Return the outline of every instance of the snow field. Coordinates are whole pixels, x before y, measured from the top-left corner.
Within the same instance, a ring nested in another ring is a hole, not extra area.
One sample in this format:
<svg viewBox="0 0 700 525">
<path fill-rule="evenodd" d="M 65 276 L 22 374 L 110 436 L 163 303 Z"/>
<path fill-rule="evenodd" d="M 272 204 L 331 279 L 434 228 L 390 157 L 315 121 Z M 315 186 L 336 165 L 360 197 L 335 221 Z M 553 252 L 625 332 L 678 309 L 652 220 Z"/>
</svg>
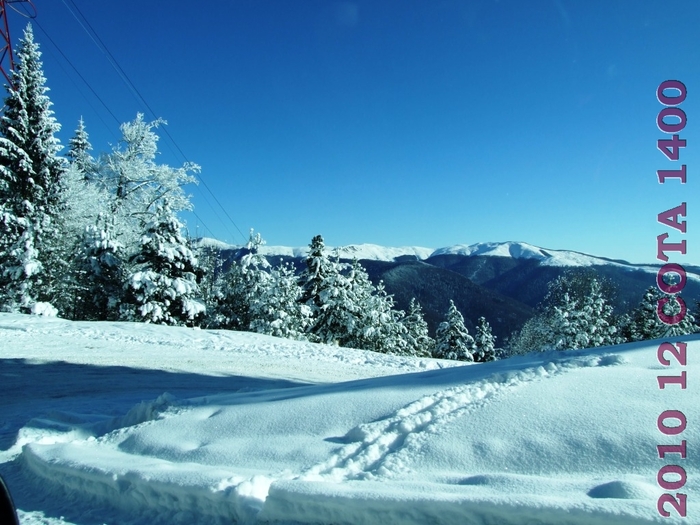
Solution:
<svg viewBox="0 0 700 525">
<path fill-rule="evenodd" d="M 146 400 L 88 414 L 70 383 L 53 387 L 65 397 L 62 410 L 41 408 L 31 396 L 49 400 L 52 386 L 35 392 L 26 384 L 27 400 L 0 401 L 0 410 L 17 436 L 0 454 L 0 472 L 15 468 L 21 492 L 51 494 L 52 504 L 39 503 L 24 495 L 19 504 L 29 524 L 162 523 L 376 524 L 380 523 L 425 524 L 522 525 L 700 523 L 696 501 L 698 457 L 679 461 L 688 473 L 688 519 L 662 518 L 656 511 L 658 469 L 677 458 L 658 459 L 655 446 L 679 441 L 658 432 L 655 420 L 664 409 L 683 410 L 690 424 L 682 436 L 690 445 L 699 441 L 694 387 L 658 390 L 655 377 L 665 370 L 656 360 L 657 341 L 591 350 L 530 355 L 491 363 L 441 368 L 445 362 L 399 358 L 246 334 L 188 330 L 123 323 L 74 323 L 53 319 L 0 315 L 0 340 L 10 342 L 14 359 L 8 373 L 28 376 L 33 367 L 55 367 L 57 359 L 100 362 L 88 370 L 115 374 L 107 365 L 110 357 L 131 367 L 166 368 L 165 378 L 146 385 L 139 378 L 118 376 Z M 180 357 L 201 356 L 190 365 L 202 374 L 202 383 L 187 383 Z M 209 387 L 223 380 L 236 373 L 237 389 Z M 99 395 L 99 385 L 76 379 L 78 387 Z M 699 336 L 688 336 L 688 355 L 700 344 Z M 71 501 L 70 513 L 55 509 L 56 501 Z M 105 374 L 103 396 L 113 386 Z M 283 370 L 297 358 L 287 380 Z M 692 377 L 692 358 L 686 368 Z"/>
</svg>

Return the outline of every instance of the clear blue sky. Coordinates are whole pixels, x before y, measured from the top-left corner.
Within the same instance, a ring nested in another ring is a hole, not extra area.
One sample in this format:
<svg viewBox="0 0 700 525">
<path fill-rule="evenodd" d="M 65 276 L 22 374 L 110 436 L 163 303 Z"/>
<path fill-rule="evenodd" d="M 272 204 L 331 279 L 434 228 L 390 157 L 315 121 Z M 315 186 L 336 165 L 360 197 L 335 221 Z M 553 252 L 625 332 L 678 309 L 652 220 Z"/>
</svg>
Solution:
<svg viewBox="0 0 700 525">
<path fill-rule="evenodd" d="M 38 12 L 36 38 L 42 46 L 44 66 L 65 145 L 82 114 L 96 152 L 106 151 L 118 140 L 118 124 L 141 112 L 155 118 L 132 93 L 65 5 L 78 7 L 158 117 L 167 119 L 169 132 L 188 159 L 202 165 L 202 178 L 243 233 L 253 226 L 271 244 L 305 246 L 319 232 L 330 245 L 361 243 L 438 247 L 461 243 L 516 240 L 554 249 L 568 249 L 639 262 L 655 261 L 657 235 L 668 230 L 655 222 L 657 213 L 688 201 L 688 256 L 671 255 L 674 262 L 700 264 L 700 214 L 696 213 L 700 163 L 697 119 L 700 115 L 700 3 L 694 1 L 498 0 L 213 0 L 208 2 L 150 1 L 34 0 Z M 654 95 L 659 82 L 671 78 L 685 82 L 689 96 L 682 106 L 689 118 L 680 162 L 671 162 L 656 149 L 656 115 L 662 107 Z M 187 214 L 189 230 L 239 244 L 244 240 L 202 185 L 191 190 L 198 217 Z M 682 162 L 688 165 L 688 184 L 657 184 L 656 169 L 674 169 Z M 183 160 L 165 136 L 161 141 L 162 161 L 177 166 Z M 64 53 L 116 117 L 116 121 L 60 54 Z M 15 40 L 27 21 L 14 14 L 10 21 Z"/>
</svg>

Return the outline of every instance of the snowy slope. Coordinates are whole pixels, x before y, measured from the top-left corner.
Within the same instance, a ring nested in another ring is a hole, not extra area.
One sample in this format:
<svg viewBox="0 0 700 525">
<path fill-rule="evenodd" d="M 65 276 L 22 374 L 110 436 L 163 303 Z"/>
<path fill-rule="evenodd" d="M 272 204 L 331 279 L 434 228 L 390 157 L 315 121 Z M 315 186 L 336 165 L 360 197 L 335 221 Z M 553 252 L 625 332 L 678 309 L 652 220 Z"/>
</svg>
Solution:
<svg viewBox="0 0 700 525">
<path fill-rule="evenodd" d="M 656 445 L 677 443 L 678 439 L 661 435 L 655 426 L 658 415 L 668 408 L 684 411 L 690 424 L 682 436 L 690 445 L 700 440 L 696 386 L 658 390 L 656 377 L 667 369 L 657 363 L 656 343 L 640 343 L 587 351 L 540 354 L 485 364 L 461 366 L 429 359 L 417 360 L 282 340 L 258 335 L 118 323 L 81 323 L 0 313 L 0 361 L 5 393 L 0 400 L 0 469 L 17 498 L 24 523 L 88 525 L 95 523 L 144 524 L 188 523 L 353 524 L 601 524 L 700 523 L 700 509 L 694 497 L 700 485 L 696 475 L 700 460 L 694 453 L 681 462 L 688 472 L 688 519 L 660 517 L 656 510 L 658 469 L 669 462 L 656 458 Z M 700 349 L 699 336 L 686 337 L 690 356 Z M 689 377 L 696 377 L 692 358 L 685 369 Z"/>
</svg>

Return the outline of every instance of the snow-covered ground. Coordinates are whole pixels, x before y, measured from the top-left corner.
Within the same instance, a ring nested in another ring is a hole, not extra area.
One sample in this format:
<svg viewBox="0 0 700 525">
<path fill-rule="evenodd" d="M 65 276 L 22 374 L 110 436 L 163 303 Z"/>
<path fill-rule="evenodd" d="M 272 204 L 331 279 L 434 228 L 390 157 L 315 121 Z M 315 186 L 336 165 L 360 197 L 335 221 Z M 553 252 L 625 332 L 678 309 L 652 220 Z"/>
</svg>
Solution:
<svg viewBox="0 0 700 525">
<path fill-rule="evenodd" d="M 673 385 L 659 391 L 656 376 L 678 374 L 678 365 L 667 368 L 657 362 L 657 341 L 592 350 L 531 355 L 492 363 L 461 366 L 443 361 L 392 357 L 360 351 L 288 341 L 254 334 L 164 327 L 143 324 L 78 322 L 0 313 L 0 469 L 15 497 L 23 524 L 315 524 L 604 525 L 664 523 L 700 524 L 698 455 L 692 452 L 700 441 L 698 396 L 693 355 L 700 349 L 699 336 L 682 338 L 688 343 L 687 391 Z M 688 518 L 662 518 L 657 511 L 659 467 L 678 463 L 687 470 Z M 683 410 L 689 425 L 681 436 L 666 437 L 657 430 L 657 417 L 666 409 Z M 656 445 L 679 443 L 684 438 L 688 445 L 687 460 L 675 454 L 659 460 Z"/>
</svg>

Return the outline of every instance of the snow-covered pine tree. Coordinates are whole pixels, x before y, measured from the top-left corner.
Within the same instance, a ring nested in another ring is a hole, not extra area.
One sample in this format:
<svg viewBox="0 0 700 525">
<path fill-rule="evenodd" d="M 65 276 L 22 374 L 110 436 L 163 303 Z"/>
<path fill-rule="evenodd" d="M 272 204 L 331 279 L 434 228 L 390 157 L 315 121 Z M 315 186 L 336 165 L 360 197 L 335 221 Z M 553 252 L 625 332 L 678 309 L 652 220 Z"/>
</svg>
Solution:
<svg viewBox="0 0 700 525">
<path fill-rule="evenodd" d="M 659 319 L 656 312 L 657 302 L 662 296 L 660 290 L 656 287 L 649 287 L 645 292 L 639 304 L 632 313 L 632 319 L 630 329 L 630 341 L 639 341 L 659 338 L 664 336 L 667 327 Z"/>
<path fill-rule="evenodd" d="M 84 122 L 81 116 L 78 127 L 75 131 L 74 135 L 69 141 L 69 147 L 66 155 L 70 162 L 82 175 L 85 180 L 92 180 L 97 170 L 96 160 L 91 156 L 90 152 L 93 148 L 89 140 L 89 136 L 85 128 Z"/>
<path fill-rule="evenodd" d="M 617 336 L 618 344 L 632 342 L 633 319 L 632 314 L 634 312 L 627 312 L 616 316 L 613 323 L 617 330 Z"/>
<path fill-rule="evenodd" d="M 187 239 L 181 234 L 182 225 L 166 202 L 158 207 L 156 214 L 147 224 L 141 240 L 140 251 L 130 260 L 134 266 L 128 278 L 124 302 L 121 306 L 121 315 L 123 320 L 152 322 L 159 324 L 195 326 L 204 315 L 205 307 L 198 299 L 199 294 L 198 285 L 201 278 L 201 271 Z"/>
<path fill-rule="evenodd" d="M 592 278 L 588 284 L 588 291 L 581 302 L 581 316 L 582 330 L 586 335 L 585 347 L 589 348 L 617 344 L 621 342 L 620 337 L 614 320 L 613 309 L 605 295 L 603 287 L 601 283 L 598 279 Z"/>
<path fill-rule="evenodd" d="M 299 302 L 310 310 L 310 321 L 307 328 L 307 338 L 313 341 L 348 346 L 355 330 L 358 316 L 355 305 L 351 298 L 351 283 L 347 277 L 341 273 L 347 266 L 340 263 L 336 255 L 335 260 L 331 260 L 326 253 L 324 241 L 322 235 L 316 235 L 312 240 L 309 246 L 309 253 L 306 259 L 306 267 L 299 276 L 299 285 L 302 291 Z"/>
<path fill-rule="evenodd" d="M 18 46 L 16 68 L 11 72 L 12 86 L 7 86 L 4 113 L 0 121 L 0 305 L 5 310 L 32 311 L 37 303 L 48 303 L 54 300 L 58 278 L 65 271 L 64 254 L 61 249 L 61 219 L 64 205 L 62 178 L 65 169 L 64 160 L 57 156 L 61 146 L 56 135 L 61 127 L 54 117 L 43 72 L 39 46 L 34 40 L 32 26 L 28 25 Z"/>
<path fill-rule="evenodd" d="M 350 265 L 340 262 L 337 255 L 332 261 L 326 254 L 323 238 L 318 234 L 312 240 L 306 266 L 299 279 L 299 283 L 302 291 L 300 300 L 301 304 L 307 307 L 311 315 L 307 330 L 309 340 L 342 346 L 376 351 L 385 353 L 402 354 L 407 353 L 406 330 L 400 321 L 403 313 L 394 309 L 393 298 L 386 293 L 382 284 L 375 288 L 370 281 L 366 271 L 356 260 Z"/>
<path fill-rule="evenodd" d="M 272 269 L 265 287 L 257 298 L 254 298 L 250 308 L 252 320 L 250 324 L 251 330 L 261 333 L 284 338 L 299 340 L 305 340 L 307 328 L 310 322 L 311 309 L 300 303 L 301 289 L 298 284 L 294 269 L 291 265 L 285 264 Z"/>
<path fill-rule="evenodd" d="M 335 268 L 325 252 L 325 246 L 323 238 L 320 234 L 313 237 L 309 247 L 309 253 L 305 261 L 306 267 L 299 277 L 299 283 L 302 289 L 301 303 L 306 305 L 314 310 L 320 306 L 320 291 L 324 280 Z"/>
<path fill-rule="evenodd" d="M 630 332 L 631 341 L 640 341 L 695 333 L 695 318 L 689 310 L 684 318 L 680 323 L 673 325 L 667 325 L 660 320 L 657 313 L 657 305 L 659 300 L 663 298 L 669 299 L 662 310 L 666 315 L 671 316 L 678 314 L 681 308 L 675 295 L 664 294 L 658 287 L 648 287 L 638 307 L 633 311 Z"/>
<path fill-rule="evenodd" d="M 694 308 L 692 309 L 692 313 L 694 320 L 694 328 L 693 333 L 700 333 L 700 301 L 696 300 L 694 302 Z M 691 307 L 688 305 L 689 309 Z"/>
<path fill-rule="evenodd" d="M 552 327 L 550 326 L 552 319 L 541 312 L 539 314 L 527 320 L 520 330 L 511 335 L 507 343 L 507 355 L 511 356 L 518 355 L 522 355 L 536 351 L 542 351 L 554 349 L 552 341 Z"/>
<path fill-rule="evenodd" d="M 496 360 L 495 343 L 495 336 L 493 336 L 491 326 L 484 317 L 479 317 L 474 338 L 476 349 L 473 355 L 476 362 L 484 362 Z"/>
<path fill-rule="evenodd" d="M 264 243 L 262 237 L 251 229 L 249 240 L 245 248 L 246 252 L 239 260 L 233 260 L 227 271 L 223 273 L 217 287 L 213 316 L 214 320 L 213 327 L 233 330 L 250 331 L 253 320 L 252 305 L 263 293 L 267 288 L 270 275 L 269 271 L 270 265 L 264 256 L 259 253 L 259 249 Z"/>
<path fill-rule="evenodd" d="M 464 323 L 464 319 L 452 300 L 450 300 L 450 306 L 446 316 L 446 320 L 440 324 L 436 332 L 436 344 L 433 356 L 437 358 L 467 361 L 474 361 L 473 354 L 475 350 L 475 343 L 473 338 L 469 333 Z"/>
<path fill-rule="evenodd" d="M 696 319 L 686 304 L 686 315 L 678 324 L 666 325 L 667 329 L 663 337 L 669 337 L 692 334 L 696 332 Z M 663 307 L 663 312 L 670 317 L 680 314 L 681 310 L 681 306 L 677 299 L 680 297 L 680 294 L 663 294 L 669 300 Z"/>
<path fill-rule="evenodd" d="M 202 322 L 202 327 L 209 328 L 215 328 L 219 327 L 220 323 L 217 310 L 221 293 L 221 286 L 223 282 L 224 268 L 224 262 L 220 248 L 207 242 L 201 238 L 195 245 L 193 249 L 202 273 L 202 278 L 199 286 L 201 298 L 206 310 L 205 316 Z"/>
<path fill-rule="evenodd" d="M 543 325 L 547 327 L 548 332 L 543 346 L 562 350 L 588 348 L 618 343 L 619 339 L 613 317 L 613 311 L 606 296 L 609 292 L 594 274 L 586 272 L 564 274 L 549 284 L 549 291 L 545 301 L 546 306 L 540 315 L 544 317 Z"/>
<path fill-rule="evenodd" d="M 85 259 L 85 242 L 90 242 L 85 237 L 87 228 L 98 228 L 98 230 L 113 231 L 111 215 L 109 209 L 110 196 L 97 185 L 85 179 L 85 175 L 73 164 L 69 165 L 63 176 L 65 203 L 64 212 L 61 222 L 62 229 L 60 242 L 65 254 L 66 271 L 62 273 L 54 303 L 62 316 L 73 319 L 83 319 L 79 312 L 84 310 L 76 302 L 81 295 L 81 280 L 86 270 Z"/>
<path fill-rule="evenodd" d="M 249 327 L 249 309 L 248 298 L 244 292 L 245 282 L 240 262 L 233 259 L 227 269 L 223 270 L 214 285 L 214 292 L 210 299 L 211 311 L 207 311 L 206 325 L 210 328 L 246 331 Z"/>
<path fill-rule="evenodd" d="M 75 287 L 74 307 L 75 311 L 74 318 L 99 321 L 108 320 L 117 320 L 119 316 L 119 306 L 123 299 L 124 289 L 123 285 L 126 280 L 124 264 L 124 247 L 112 237 L 111 221 L 100 215 L 95 225 L 86 226 L 80 248 L 76 254 Z"/>
<path fill-rule="evenodd" d="M 356 334 L 359 329 L 359 304 L 355 299 L 351 281 L 342 272 L 345 266 L 337 258 L 328 261 L 322 266 L 323 270 L 315 275 L 323 275 L 323 279 L 313 289 L 316 295 L 311 295 L 307 303 L 312 313 L 312 322 L 309 327 L 309 339 L 318 342 L 348 347 L 353 346 Z"/>
<path fill-rule="evenodd" d="M 366 272 L 357 261 L 353 261 L 351 288 L 351 298 L 355 304 L 354 311 L 358 313 L 352 342 L 346 345 L 387 354 L 398 355 L 404 355 L 409 354 L 407 334 L 407 330 L 401 322 L 405 312 L 394 309 L 393 297 L 387 294 L 383 282 L 379 282 L 376 287 L 373 286 Z"/>
<path fill-rule="evenodd" d="M 582 322 L 582 317 L 579 302 L 575 299 L 566 291 L 556 304 L 552 305 L 549 312 L 551 333 L 550 338 L 555 348 L 559 350 L 577 349 L 585 347 L 587 339 Z"/>
<path fill-rule="evenodd" d="M 420 303 L 414 298 L 412 298 L 409 307 L 409 312 L 400 320 L 406 329 L 406 335 L 405 335 L 407 350 L 407 354 L 416 357 L 430 357 L 433 353 L 435 346 L 435 340 L 429 334 L 429 330 Z"/>
</svg>

